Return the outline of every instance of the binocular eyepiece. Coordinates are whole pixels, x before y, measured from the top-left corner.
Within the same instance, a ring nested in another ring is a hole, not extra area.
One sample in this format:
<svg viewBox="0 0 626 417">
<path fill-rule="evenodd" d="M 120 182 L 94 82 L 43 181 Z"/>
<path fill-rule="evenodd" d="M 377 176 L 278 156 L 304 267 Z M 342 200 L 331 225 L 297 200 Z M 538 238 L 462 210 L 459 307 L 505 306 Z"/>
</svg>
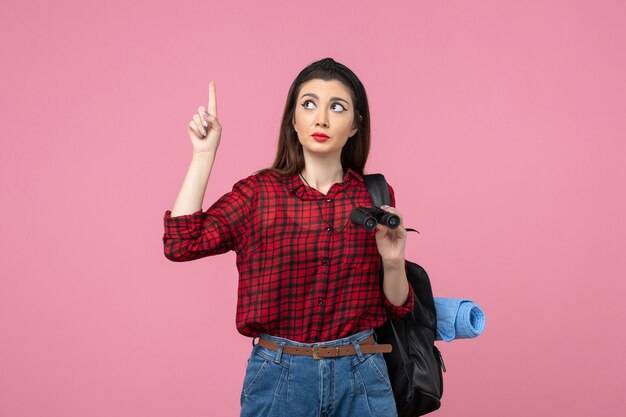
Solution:
<svg viewBox="0 0 626 417">
<path fill-rule="evenodd" d="M 355 208 L 351 213 L 350 220 L 358 226 L 362 226 L 368 231 L 374 230 L 379 223 L 384 225 L 391 229 L 399 228 L 400 222 L 400 218 L 396 215 L 388 212 L 378 207 L 373 206 L 371 207 L 361 207 L 363 206 Z"/>
</svg>

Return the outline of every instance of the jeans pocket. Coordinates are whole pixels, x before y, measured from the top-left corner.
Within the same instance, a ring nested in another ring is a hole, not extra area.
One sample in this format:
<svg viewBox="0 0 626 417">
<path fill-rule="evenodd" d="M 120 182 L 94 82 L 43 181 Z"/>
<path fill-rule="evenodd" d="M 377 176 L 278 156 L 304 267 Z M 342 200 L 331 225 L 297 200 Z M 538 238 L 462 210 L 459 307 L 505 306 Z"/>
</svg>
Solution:
<svg viewBox="0 0 626 417">
<path fill-rule="evenodd" d="M 248 362 L 245 373 L 242 391 L 242 401 L 251 391 L 256 383 L 261 380 L 266 370 L 268 365 L 268 361 L 258 356 L 253 353 L 248 360 Z"/>
<path fill-rule="evenodd" d="M 288 367 L 281 363 L 277 363 L 264 357 L 254 350 L 249 360 L 246 370 L 240 401 L 241 405 L 250 397 L 262 399 L 264 398 L 268 399 L 281 395 L 281 391 L 284 379 L 288 373 Z"/>
<path fill-rule="evenodd" d="M 354 386 L 356 394 L 364 394 L 377 391 L 387 393 L 392 391 L 392 389 L 385 361 L 382 353 L 366 354 L 365 359 L 354 366 Z"/>
<path fill-rule="evenodd" d="M 370 364 L 372 368 L 379 378 L 387 387 L 390 391 L 392 389 L 387 367 L 386 362 L 382 353 L 375 353 L 371 358 Z"/>
</svg>

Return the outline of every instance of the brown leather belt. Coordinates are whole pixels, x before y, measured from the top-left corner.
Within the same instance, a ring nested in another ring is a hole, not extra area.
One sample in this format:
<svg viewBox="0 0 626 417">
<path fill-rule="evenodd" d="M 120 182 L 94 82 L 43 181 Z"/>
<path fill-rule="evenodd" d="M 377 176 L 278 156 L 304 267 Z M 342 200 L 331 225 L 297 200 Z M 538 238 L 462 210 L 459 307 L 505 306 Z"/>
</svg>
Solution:
<svg viewBox="0 0 626 417">
<path fill-rule="evenodd" d="M 328 358 L 343 356 L 357 355 L 354 345 L 347 345 L 328 347 L 317 345 L 311 347 L 284 346 L 282 351 L 287 354 L 311 356 L 315 359 Z M 363 354 L 376 353 L 387 353 L 392 351 L 392 345 L 388 344 L 374 344 L 374 336 L 370 336 L 359 343 L 360 350 Z M 258 344 L 273 351 L 278 351 L 279 345 L 276 343 L 260 337 Z"/>
</svg>

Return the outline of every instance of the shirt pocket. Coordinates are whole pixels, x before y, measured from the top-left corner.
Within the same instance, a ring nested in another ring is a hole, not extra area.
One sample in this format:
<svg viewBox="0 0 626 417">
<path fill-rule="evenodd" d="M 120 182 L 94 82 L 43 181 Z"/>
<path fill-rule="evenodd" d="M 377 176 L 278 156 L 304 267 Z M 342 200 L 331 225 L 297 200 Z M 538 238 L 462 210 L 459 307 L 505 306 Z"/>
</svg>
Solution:
<svg viewBox="0 0 626 417">
<path fill-rule="evenodd" d="M 358 271 L 374 271 L 380 269 L 380 256 L 373 231 L 368 232 L 362 227 L 350 223 L 345 229 L 342 263 L 346 266 L 354 269 Z"/>
</svg>

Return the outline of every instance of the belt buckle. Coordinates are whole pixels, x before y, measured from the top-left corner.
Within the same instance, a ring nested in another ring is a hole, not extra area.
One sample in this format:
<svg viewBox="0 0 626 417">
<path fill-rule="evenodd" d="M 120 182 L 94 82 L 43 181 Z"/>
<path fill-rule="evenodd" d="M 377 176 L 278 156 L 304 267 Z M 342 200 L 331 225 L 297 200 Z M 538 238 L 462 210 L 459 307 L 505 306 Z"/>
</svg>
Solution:
<svg viewBox="0 0 626 417">
<path fill-rule="evenodd" d="M 313 357 L 316 361 L 317 360 L 321 359 L 318 352 L 319 346 L 320 345 L 314 345 L 313 348 Z"/>
</svg>

